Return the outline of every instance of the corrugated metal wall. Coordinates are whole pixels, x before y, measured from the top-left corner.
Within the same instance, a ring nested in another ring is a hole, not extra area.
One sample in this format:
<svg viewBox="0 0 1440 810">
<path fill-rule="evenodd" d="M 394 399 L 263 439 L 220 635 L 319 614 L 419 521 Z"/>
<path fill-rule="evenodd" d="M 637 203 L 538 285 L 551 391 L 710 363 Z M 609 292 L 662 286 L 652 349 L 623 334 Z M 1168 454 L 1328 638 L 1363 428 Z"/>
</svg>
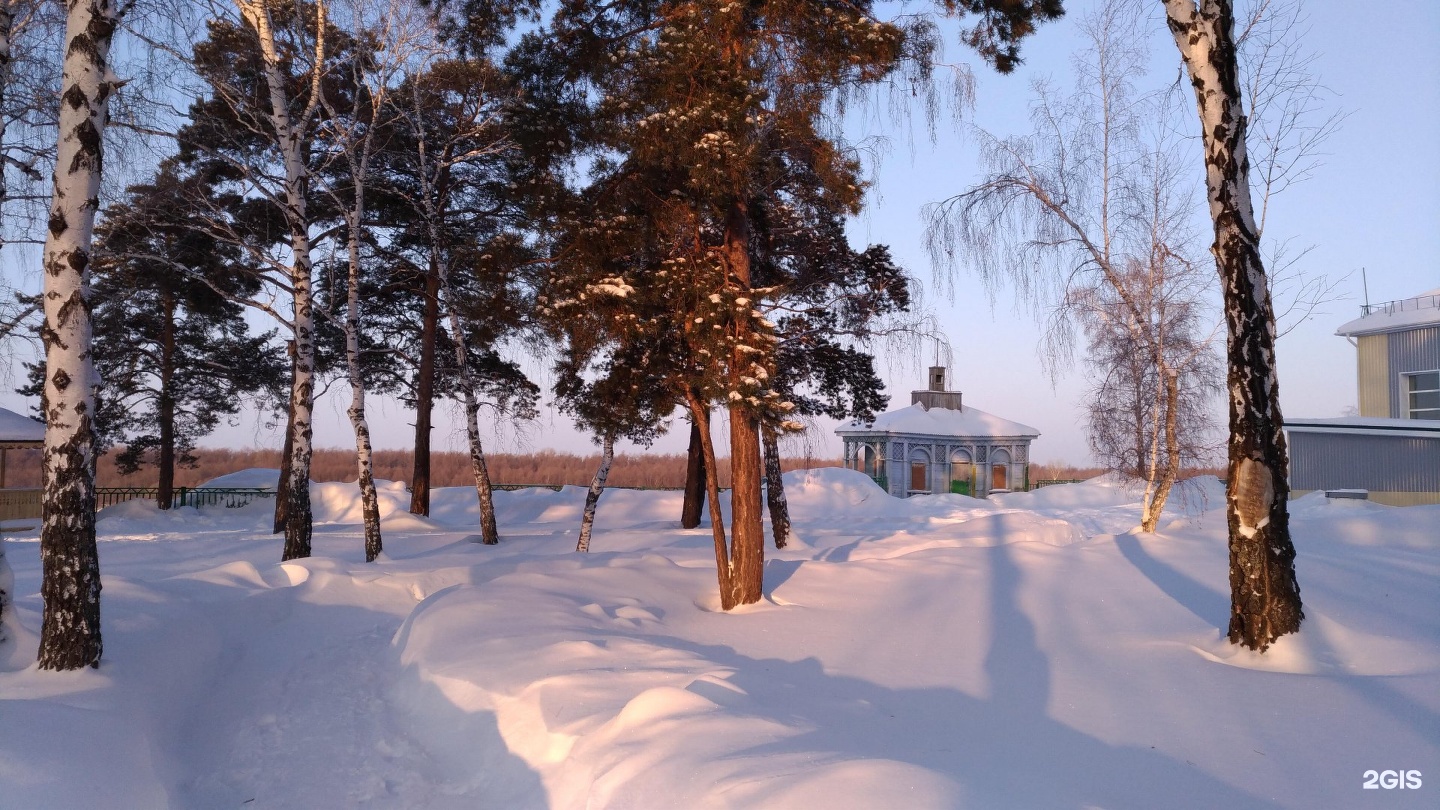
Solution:
<svg viewBox="0 0 1440 810">
<path fill-rule="evenodd" d="M 1358 405 L 1361 417 L 1391 417 L 1391 410 L 1388 335 L 1381 334 L 1358 337 Z"/>
<path fill-rule="evenodd" d="M 1388 346 L 1390 416 L 1397 418 L 1407 418 L 1408 399 L 1402 387 L 1401 375 L 1408 372 L 1440 370 L 1440 327 L 1428 327 L 1389 334 Z"/>
<path fill-rule="evenodd" d="M 1440 439 L 1376 435 L 1332 434 L 1290 431 L 1291 489 L 1304 490 L 1348 488 L 1400 492 L 1440 492 Z"/>
</svg>

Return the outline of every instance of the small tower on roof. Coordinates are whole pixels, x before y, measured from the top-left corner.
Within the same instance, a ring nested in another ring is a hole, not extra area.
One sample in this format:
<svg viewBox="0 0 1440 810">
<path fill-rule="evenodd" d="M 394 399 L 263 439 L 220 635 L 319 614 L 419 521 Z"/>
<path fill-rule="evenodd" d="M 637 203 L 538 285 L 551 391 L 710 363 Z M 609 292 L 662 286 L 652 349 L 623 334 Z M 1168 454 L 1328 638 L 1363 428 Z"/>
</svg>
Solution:
<svg viewBox="0 0 1440 810">
<path fill-rule="evenodd" d="M 941 408 L 958 411 L 963 410 L 962 403 L 962 394 L 958 391 L 950 391 L 946 389 L 947 367 L 937 365 L 929 368 L 928 376 L 929 384 L 926 390 L 912 391 L 912 405 L 921 405 L 926 412 L 932 408 Z"/>
</svg>

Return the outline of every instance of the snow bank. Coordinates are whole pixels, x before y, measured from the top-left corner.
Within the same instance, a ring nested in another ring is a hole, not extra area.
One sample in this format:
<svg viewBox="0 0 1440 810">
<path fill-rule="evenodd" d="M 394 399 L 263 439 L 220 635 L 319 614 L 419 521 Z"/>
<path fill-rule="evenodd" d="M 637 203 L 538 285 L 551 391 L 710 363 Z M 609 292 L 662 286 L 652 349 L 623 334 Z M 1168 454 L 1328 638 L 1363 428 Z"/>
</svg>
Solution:
<svg viewBox="0 0 1440 810">
<path fill-rule="evenodd" d="M 159 511 L 141 501 L 106 510 L 99 527 L 103 543 L 106 657 L 99 671 L 42 674 L 32 665 L 40 622 L 38 543 L 9 543 L 16 580 L 16 639 L 0 648 L 0 804 L 36 810 L 76 807 L 667 808 L 956 807 L 979 808 L 1124 807 L 1208 808 L 1432 807 L 1426 791 L 1363 792 L 1366 768 L 1427 768 L 1440 758 L 1440 588 L 1440 507 L 1393 508 L 1301 498 L 1292 513 L 1307 624 L 1262 656 L 1231 647 L 1220 635 L 1229 613 L 1224 510 L 1180 508 L 1157 535 L 1132 534 L 1139 507 L 1103 481 L 983 502 L 952 495 L 895 500 L 851 470 L 787 474 L 797 542 L 767 556 L 763 602 L 727 613 L 718 610 L 709 527 L 678 529 L 680 494 L 610 490 L 602 501 L 592 554 L 573 554 L 582 488 L 495 493 L 502 543 L 474 544 L 474 489 L 437 490 L 432 520 L 406 524 L 404 486 L 381 486 L 387 556 L 366 565 L 354 484 L 316 484 L 315 557 L 279 564 L 280 540 L 269 533 L 269 507 Z"/>
<path fill-rule="evenodd" d="M 209 488 L 254 488 L 274 490 L 278 488 L 279 470 L 270 468 L 250 468 L 221 476 L 210 480 L 199 486 Z"/>
</svg>

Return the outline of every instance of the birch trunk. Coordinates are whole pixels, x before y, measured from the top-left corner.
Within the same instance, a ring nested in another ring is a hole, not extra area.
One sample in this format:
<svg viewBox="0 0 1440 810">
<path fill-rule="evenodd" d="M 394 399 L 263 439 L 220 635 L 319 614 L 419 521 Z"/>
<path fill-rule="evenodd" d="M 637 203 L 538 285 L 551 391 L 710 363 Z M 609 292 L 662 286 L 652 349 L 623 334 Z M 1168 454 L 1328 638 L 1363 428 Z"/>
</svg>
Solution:
<svg viewBox="0 0 1440 810">
<path fill-rule="evenodd" d="M 282 561 L 307 557 L 311 554 L 312 518 L 308 483 L 313 449 L 313 397 L 315 365 L 315 328 L 313 306 L 313 273 L 306 199 L 309 175 L 302 138 L 318 100 L 318 86 L 324 60 L 325 2 L 316 2 L 316 43 L 310 104 L 297 121 L 292 118 L 286 88 L 286 78 L 275 43 L 269 5 L 262 0 L 235 0 L 244 18 L 255 29 L 262 56 L 270 106 L 270 118 L 285 171 L 285 214 L 290 233 L 292 260 L 289 279 L 293 291 L 294 371 L 292 382 L 291 452 L 288 470 L 285 539 Z"/>
<path fill-rule="evenodd" d="M 773 428 L 766 426 L 761 428 L 764 448 L 765 493 L 770 517 L 774 544 L 777 549 L 785 548 L 790 535 L 791 525 L 783 482 L 783 474 L 778 445 L 778 434 Z"/>
<path fill-rule="evenodd" d="M 14 11 L 10 1 L 0 2 L 0 109 L 4 109 L 11 77 L 11 67 L 13 60 L 12 45 L 14 33 Z M 4 534 L 0 534 L 0 644 L 8 638 L 5 627 L 10 612 L 13 595 L 13 572 L 6 559 Z M 8 190 L 3 171 L 4 165 L 0 163 L 0 226 L 3 226 L 3 216 Z M 0 144 L 4 143 L 8 119 L 0 115 Z M 0 489 L 4 486 L 4 458 L 0 455 Z M 3 240 L 3 229 L 0 229 L 0 240 Z"/>
<path fill-rule="evenodd" d="M 681 522 L 682 528 L 691 529 L 699 526 L 704 511 L 706 471 L 706 466 L 699 428 L 692 417 L 687 458 L 687 468 Z"/>
<path fill-rule="evenodd" d="M 1303 615 L 1288 521 L 1288 464 L 1279 403 L 1274 350 L 1274 314 L 1264 267 L 1258 248 L 1258 236 L 1250 193 L 1245 138 L 1246 129 L 1233 35 L 1233 10 L 1227 0 L 1164 0 L 1168 26 L 1186 65 L 1196 97 L 1204 149 L 1208 196 L 1215 232 L 1213 252 L 1221 282 L 1227 330 L 1230 431 L 1227 494 L 1232 605 L 1228 633 L 1231 642 L 1262 651 L 1279 636 L 1299 630 Z"/>
<path fill-rule="evenodd" d="M 90 354 L 91 334 L 88 270 L 103 162 L 103 135 L 108 119 L 108 100 L 119 84 L 106 64 L 120 11 L 110 0 L 82 0 L 69 3 L 54 189 L 44 253 L 44 324 L 42 334 L 46 355 L 42 408 L 46 418 L 43 470 L 44 485 L 41 540 L 43 619 L 38 658 L 41 669 L 64 670 L 98 666 L 103 649 L 100 626 L 100 577 L 95 535 L 95 439 L 92 421 L 97 383 Z"/>
<path fill-rule="evenodd" d="M 693 420 L 699 431 L 703 458 L 705 462 L 705 483 L 711 519 L 719 592 L 722 610 L 728 610 L 739 604 L 734 573 L 721 512 L 717 470 L 712 437 L 710 431 L 710 417 L 708 405 L 692 392 L 687 392 L 687 400 Z"/>
<path fill-rule="evenodd" d="M 441 282 L 451 328 L 452 338 L 460 371 L 468 442 L 480 511 L 481 535 L 483 544 L 498 544 L 498 529 L 494 512 L 492 488 L 484 455 L 479 428 L 479 413 L 480 405 L 476 392 L 477 387 L 472 370 L 468 362 L 468 351 L 459 316 L 449 298 L 447 279 L 443 274 Z"/>
<path fill-rule="evenodd" d="M 12 78 L 12 68 L 14 59 L 13 44 L 16 33 L 15 0 L 0 0 L 0 109 L 8 109 L 7 102 L 10 96 L 8 92 Z M 8 198 L 8 185 L 3 171 L 4 165 L 0 162 L 0 225 L 3 225 L 4 206 Z M 8 126 L 9 115 L 0 115 L 0 147 L 4 144 Z M 3 240 L 4 231 L 0 228 L 0 240 Z M 0 538 L 0 545 L 5 542 Z"/>
<path fill-rule="evenodd" d="M 594 519 L 600 497 L 603 491 L 614 457 L 614 436 L 606 435 L 603 440 L 601 463 L 596 472 L 587 494 L 579 537 L 576 548 L 577 552 L 588 552 Z"/>
<path fill-rule="evenodd" d="M 288 520 L 289 486 L 290 477 L 289 472 L 293 455 L 294 396 L 292 387 L 292 394 L 287 398 L 286 421 L 286 428 L 279 465 L 280 471 L 276 487 L 273 534 L 279 534 L 284 531 Z M 295 374 L 294 341 L 289 341 L 287 345 L 287 355 L 290 359 L 292 380 Z"/>
<path fill-rule="evenodd" d="M 732 562 L 736 604 L 752 604 L 763 597 L 763 568 L 764 556 L 759 421 L 754 409 L 743 396 L 730 400 Z M 738 285 L 742 295 L 748 295 L 751 287 L 749 248 L 750 229 L 747 209 L 743 202 L 731 203 L 725 230 L 725 255 L 732 282 Z M 730 387 L 733 392 L 747 387 L 741 378 L 752 376 L 750 354 L 744 349 L 756 336 L 749 320 L 743 315 L 735 319 L 736 348 L 730 354 Z M 716 521 L 717 513 L 712 513 L 712 523 Z"/>
<path fill-rule="evenodd" d="M 361 494 L 365 539 L 366 562 L 374 562 L 383 549 L 377 493 L 374 480 L 372 446 L 365 407 L 365 389 L 361 372 L 359 335 L 360 329 L 360 310 L 359 293 L 361 264 L 358 225 L 364 218 L 363 186 L 357 181 L 347 248 L 349 261 L 347 307 L 345 325 L 347 372 L 352 394 L 351 403 L 347 411 L 355 437 L 357 452 L 357 483 Z"/>
</svg>

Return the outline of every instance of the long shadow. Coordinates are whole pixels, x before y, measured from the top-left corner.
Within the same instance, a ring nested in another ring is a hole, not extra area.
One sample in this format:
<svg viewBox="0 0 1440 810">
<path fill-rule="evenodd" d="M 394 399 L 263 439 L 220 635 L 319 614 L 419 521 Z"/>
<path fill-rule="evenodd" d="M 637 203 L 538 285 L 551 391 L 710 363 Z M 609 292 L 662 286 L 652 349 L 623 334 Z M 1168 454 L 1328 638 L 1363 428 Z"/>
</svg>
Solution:
<svg viewBox="0 0 1440 810">
<path fill-rule="evenodd" d="M 1050 676 L 1048 659 L 1038 646 L 1035 626 L 1019 605 L 1021 574 L 1008 545 L 987 549 L 992 568 L 990 603 L 993 634 L 984 667 L 990 686 L 988 699 L 949 688 L 892 688 L 859 678 L 832 674 L 815 657 L 796 661 L 750 658 L 727 646 L 702 645 L 681 638 L 632 635 L 636 639 L 689 651 L 735 670 L 728 682 L 742 689 L 760 710 L 798 730 L 796 734 L 735 752 L 732 756 L 782 757 L 818 766 L 849 761 L 891 761 L 917 766 L 954 780 L 963 796 L 957 806 L 1011 810 L 1094 807 L 1186 810 L 1265 808 L 1274 805 L 1154 749 L 1109 744 L 1049 717 Z M 708 697 L 705 682 L 697 682 L 691 690 Z M 725 700 L 741 713 L 745 704 Z M 1164 786 L 1164 796 L 1155 795 L 1155 786 Z"/>
<path fill-rule="evenodd" d="M 1209 626 L 1223 627 L 1229 616 L 1229 601 L 1227 596 L 1199 582 L 1146 552 L 1138 539 L 1133 534 L 1114 535 L 1115 544 L 1125 558 L 1163 592 L 1188 610 Z"/>
</svg>

